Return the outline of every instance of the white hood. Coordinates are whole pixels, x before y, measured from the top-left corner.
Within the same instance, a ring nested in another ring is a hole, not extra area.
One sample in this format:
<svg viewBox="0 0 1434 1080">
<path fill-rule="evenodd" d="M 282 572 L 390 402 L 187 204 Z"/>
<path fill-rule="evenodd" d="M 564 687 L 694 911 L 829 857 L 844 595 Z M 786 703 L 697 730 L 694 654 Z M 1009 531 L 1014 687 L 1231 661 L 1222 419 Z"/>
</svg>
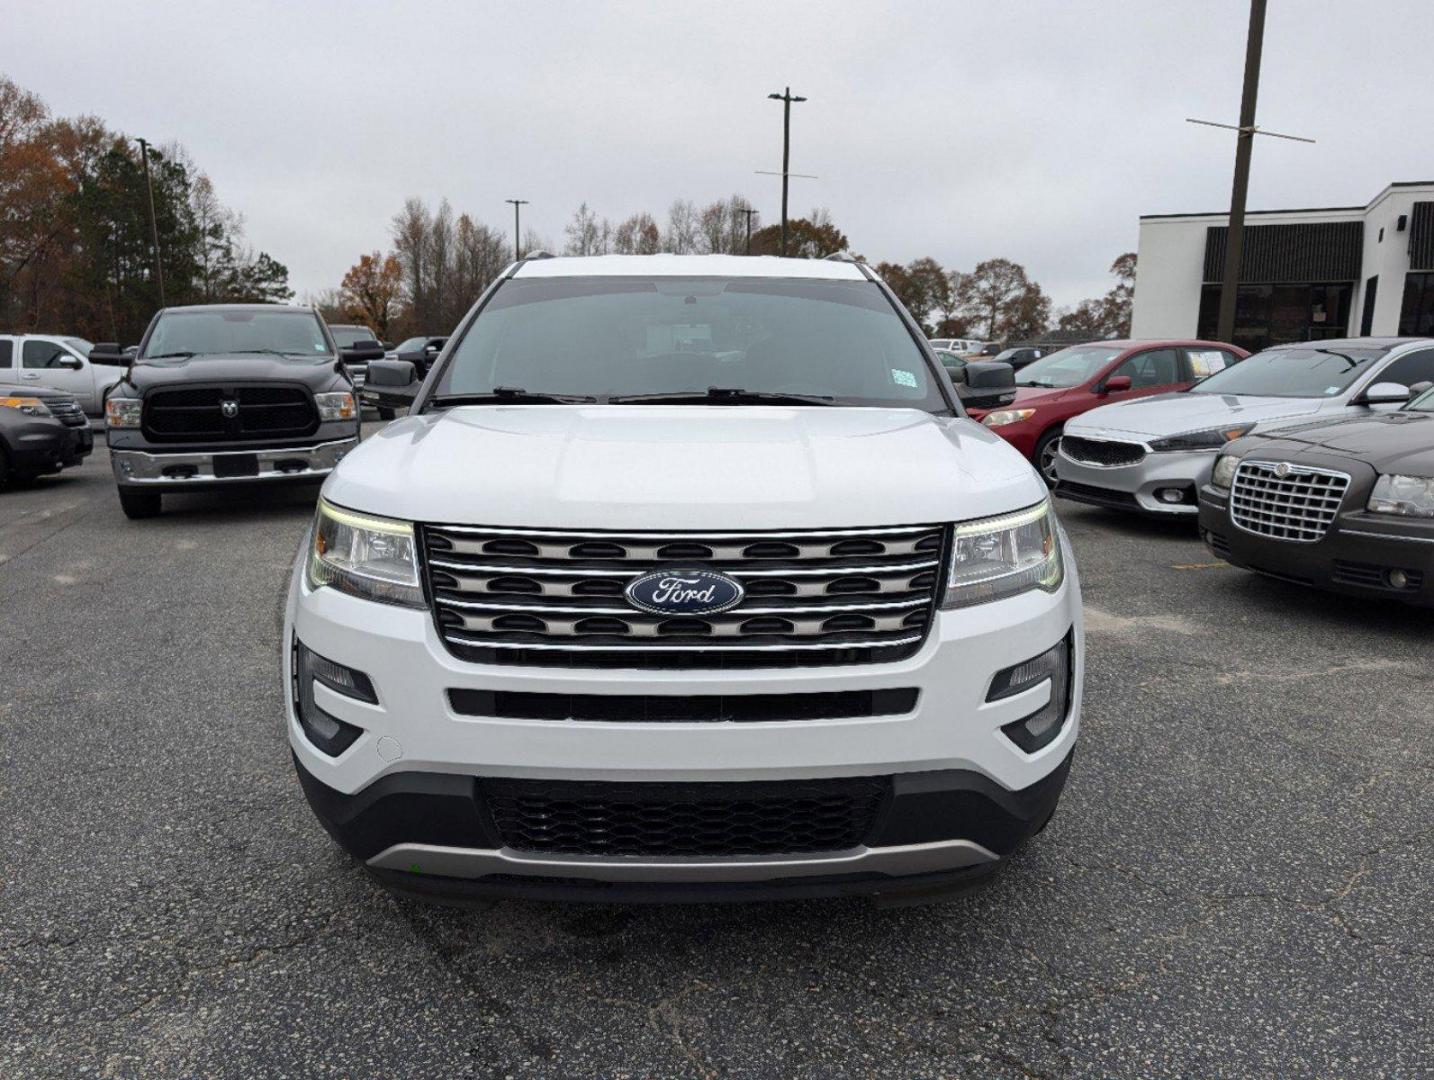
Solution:
<svg viewBox="0 0 1434 1080">
<path fill-rule="evenodd" d="M 898 525 L 979 518 L 1026 507 L 1046 497 L 1046 487 L 1018 451 L 977 423 L 904 409 L 816 407 L 678 406 L 513 406 L 456 407 L 398 421 L 363 442 L 341 462 L 324 486 L 324 497 L 344 507 L 408 520 L 537 528 L 757 530 Z"/>
<path fill-rule="evenodd" d="M 1135 437 L 1141 441 L 1235 424 L 1267 422 L 1318 413 L 1328 400 L 1316 398 L 1237 396 L 1209 393 L 1183 392 L 1111 404 L 1093 409 L 1071 420 L 1065 427 L 1065 433 L 1085 437 Z"/>
</svg>

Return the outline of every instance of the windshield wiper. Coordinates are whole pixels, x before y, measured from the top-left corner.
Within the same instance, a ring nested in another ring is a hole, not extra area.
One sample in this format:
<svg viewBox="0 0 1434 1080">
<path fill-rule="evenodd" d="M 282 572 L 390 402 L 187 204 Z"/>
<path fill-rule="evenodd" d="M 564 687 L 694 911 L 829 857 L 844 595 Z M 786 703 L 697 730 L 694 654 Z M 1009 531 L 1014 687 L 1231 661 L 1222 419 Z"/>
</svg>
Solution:
<svg viewBox="0 0 1434 1080">
<path fill-rule="evenodd" d="M 596 397 L 584 395 L 554 394 L 536 392 L 531 393 L 520 387 L 501 386 L 494 388 L 491 392 L 441 395 L 433 397 L 429 403 L 435 406 L 455 406 L 502 403 L 508 404 L 588 404 L 597 402 Z"/>
<path fill-rule="evenodd" d="M 781 392 L 751 391 L 740 388 L 726 388 L 713 386 L 704 391 L 686 391 L 633 395 L 613 395 L 606 398 L 607 402 L 613 404 L 719 404 L 738 405 L 755 404 L 816 405 L 830 406 L 835 404 L 835 397 Z"/>
<path fill-rule="evenodd" d="M 198 355 L 192 351 L 175 351 L 165 353 L 148 355 L 138 358 L 142 360 L 149 360 L 171 358 L 189 358 Z"/>
<path fill-rule="evenodd" d="M 244 355 L 261 354 L 274 355 L 283 358 L 288 358 L 296 356 L 306 356 L 310 354 L 300 353 L 285 352 L 269 348 L 257 348 L 255 349 L 248 349 L 232 350 L 230 355 Z"/>
</svg>

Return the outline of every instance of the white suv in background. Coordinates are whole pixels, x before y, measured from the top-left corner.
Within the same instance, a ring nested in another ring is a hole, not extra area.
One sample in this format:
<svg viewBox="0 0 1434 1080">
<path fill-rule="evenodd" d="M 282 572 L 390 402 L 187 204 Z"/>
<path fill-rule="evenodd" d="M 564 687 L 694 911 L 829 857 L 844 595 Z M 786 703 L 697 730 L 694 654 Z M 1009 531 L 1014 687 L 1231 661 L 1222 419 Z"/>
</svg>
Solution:
<svg viewBox="0 0 1434 1080">
<path fill-rule="evenodd" d="M 119 366 L 102 366 L 94 364 L 88 358 L 93 345 L 83 338 L 43 334 L 10 335 L 0 334 L 0 382 L 47 387 L 73 394 L 86 414 L 95 417 L 103 415 L 104 392 L 124 375 L 124 368 Z"/>
<path fill-rule="evenodd" d="M 1076 568 L 1040 477 L 1012 447 L 966 416 L 912 319 L 867 268 L 850 262 L 710 256 L 532 258 L 512 266 L 468 314 L 404 418 L 363 442 L 331 474 L 292 573 L 284 626 L 289 738 L 303 790 L 332 837 L 394 889 L 440 897 L 510 893 L 603 899 L 845 894 L 945 888 L 988 872 L 1044 826 L 1056 807 L 1077 736 L 1084 654 Z M 368 389 L 396 393 L 413 378 L 407 361 L 374 361 Z M 1012 383 L 1006 365 L 970 364 L 962 376 L 970 386 Z"/>
</svg>

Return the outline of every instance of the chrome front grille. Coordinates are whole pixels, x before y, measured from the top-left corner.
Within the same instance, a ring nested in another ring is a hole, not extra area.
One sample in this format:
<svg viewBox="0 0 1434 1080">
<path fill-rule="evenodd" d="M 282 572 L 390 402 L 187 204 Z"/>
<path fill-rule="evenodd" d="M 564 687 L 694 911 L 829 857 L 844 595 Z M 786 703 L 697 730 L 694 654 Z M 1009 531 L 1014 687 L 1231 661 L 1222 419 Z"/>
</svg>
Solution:
<svg viewBox="0 0 1434 1080">
<path fill-rule="evenodd" d="M 78 402 L 76 398 L 45 397 L 44 403 L 54 417 L 60 420 L 68 426 L 75 427 L 88 426 L 88 420 Z"/>
<path fill-rule="evenodd" d="M 1248 532 L 1289 542 L 1310 543 L 1322 539 L 1336 515 L 1350 482 L 1350 475 L 1340 472 L 1289 463 L 1244 461 L 1237 468 L 1231 489 L 1230 516 L 1236 526 Z"/>
<path fill-rule="evenodd" d="M 454 654 L 483 662 L 573 666 L 730 667 L 866 662 L 909 656 L 925 637 L 939 593 L 946 529 L 938 525 L 874 529 L 783 532 L 663 533 L 565 532 L 427 524 L 422 530 L 426 574 L 440 632 Z M 654 570 L 684 568 L 714 569 L 739 581 L 746 591 L 741 603 L 726 611 L 699 616 L 649 614 L 630 605 L 623 594 L 629 582 Z"/>
</svg>

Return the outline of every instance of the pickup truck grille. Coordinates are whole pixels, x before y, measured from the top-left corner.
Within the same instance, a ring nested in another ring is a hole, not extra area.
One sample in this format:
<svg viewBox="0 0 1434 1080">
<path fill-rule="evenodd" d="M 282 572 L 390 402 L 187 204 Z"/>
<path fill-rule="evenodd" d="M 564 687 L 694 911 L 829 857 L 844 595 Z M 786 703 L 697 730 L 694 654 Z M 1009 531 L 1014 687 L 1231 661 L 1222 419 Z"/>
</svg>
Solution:
<svg viewBox="0 0 1434 1080">
<path fill-rule="evenodd" d="M 1310 543 L 1322 539 L 1336 515 L 1350 482 L 1349 474 L 1294 464 L 1244 461 L 1237 468 L 1232 486 L 1229 513 L 1234 524 L 1245 531 L 1284 541 Z"/>
<path fill-rule="evenodd" d="M 734 668 L 858 663 L 897 659 L 912 654 L 926 635 L 939 594 L 947 530 L 941 525 L 793 532 L 657 533 L 565 532 L 426 524 L 421 530 L 426 574 L 439 631 L 452 653 L 475 662 L 580 667 Z M 739 580 L 747 593 L 738 605 L 719 614 L 680 617 L 639 611 L 624 599 L 627 583 L 656 569 L 702 566 Z"/>
<path fill-rule="evenodd" d="M 283 385 L 188 385 L 179 387 L 153 390 L 145 396 L 142 418 L 143 431 L 147 438 L 157 442 L 218 441 L 307 437 L 318 428 L 318 415 L 309 392 L 301 386 Z"/>
<path fill-rule="evenodd" d="M 44 403 L 54 417 L 60 420 L 66 425 L 72 427 L 81 427 L 88 426 L 88 420 L 78 402 L 76 398 L 45 397 Z"/>
</svg>

